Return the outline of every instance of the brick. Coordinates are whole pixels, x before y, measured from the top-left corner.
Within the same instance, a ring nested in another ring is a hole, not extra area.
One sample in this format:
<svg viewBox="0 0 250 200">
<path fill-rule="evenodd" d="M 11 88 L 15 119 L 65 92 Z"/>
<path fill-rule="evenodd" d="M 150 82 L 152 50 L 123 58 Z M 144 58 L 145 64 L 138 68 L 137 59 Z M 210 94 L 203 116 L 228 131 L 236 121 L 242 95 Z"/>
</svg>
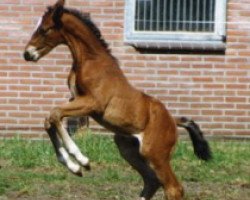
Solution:
<svg viewBox="0 0 250 200">
<path fill-rule="evenodd" d="M 32 90 L 38 92 L 46 92 L 53 91 L 53 88 L 49 87 L 41 86 L 32 86 Z"/>
<path fill-rule="evenodd" d="M 223 115 L 223 111 L 221 110 L 213 110 L 209 109 L 211 110 L 202 110 L 201 113 L 202 115 L 217 116 Z"/>
<path fill-rule="evenodd" d="M 27 106 L 21 105 L 19 108 L 20 111 L 25 111 L 32 112 L 30 111 L 34 112 L 32 111 L 39 112 L 41 110 L 40 107 L 32 105 L 25 105 Z"/>
<path fill-rule="evenodd" d="M 38 92 L 33 91 L 31 92 L 25 92 L 21 91 L 19 95 L 20 95 L 21 98 L 41 98 L 42 96 L 42 94 Z"/>
<path fill-rule="evenodd" d="M 208 69 L 211 68 L 209 69 L 213 68 L 213 65 L 212 64 L 196 64 L 192 65 L 194 67 L 192 68 L 199 69 Z"/>
<path fill-rule="evenodd" d="M 6 98 L 14 97 L 18 97 L 18 93 L 17 92 L 5 91 L 0 91 L 0 97 L 4 97 L 3 96 Z"/>
<path fill-rule="evenodd" d="M 241 110 L 226 110 L 225 113 L 225 115 L 238 117 L 241 116 L 245 116 L 246 114 L 246 112 Z"/>
<path fill-rule="evenodd" d="M 223 100 L 222 103 L 217 103 L 217 102 L 213 104 L 213 107 L 219 109 L 234 109 L 235 108 L 235 104 L 231 103 L 223 103 Z M 222 100 L 221 97 L 220 99 Z"/>
<path fill-rule="evenodd" d="M 26 104 L 24 105 L 29 104 L 30 104 L 30 100 L 28 99 L 24 99 L 18 98 L 20 99 L 11 99 L 8 101 L 10 105 L 11 104 L 15 105 Z"/>
<path fill-rule="evenodd" d="M 229 90 L 233 89 L 242 90 L 246 90 L 247 89 L 247 85 L 245 84 L 226 84 L 226 89 L 231 89 Z"/>
<path fill-rule="evenodd" d="M 231 123 L 229 124 L 225 124 L 225 128 L 228 129 L 238 129 L 243 130 L 247 127 L 243 124 L 237 124 Z"/>
<path fill-rule="evenodd" d="M 217 84 L 213 83 L 207 84 L 208 83 L 204 84 L 203 83 L 203 88 L 206 89 L 214 90 L 213 89 L 215 90 L 216 89 L 224 89 L 224 84 L 223 83 L 221 84 Z"/>
<path fill-rule="evenodd" d="M 196 104 L 191 104 L 191 108 L 194 109 L 205 109 L 212 108 L 212 105 L 214 104 L 202 103 L 194 103 Z"/>
<path fill-rule="evenodd" d="M 233 103 L 237 103 L 235 102 L 240 103 L 246 103 L 246 97 L 227 97 L 225 98 L 226 102 L 231 103 L 232 102 Z"/>
<path fill-rule="evenodd" d="M 163 56 L 161 56 L 163 55 L 159 56 L 159 60 L 162 61 L 180 61 L 180 57 L 178 56 L 171 56 L 173 55 L 168 56 L 170 55 L 166 56 L 167 55 Z"/>
<path fill-rule="evenodd" d="M 48 113 L 44 113 L 40 112 L 41 113 L 31 113 L 31 117 L 34 118 L 42 119 L 48 116 Z"/>
<path fill-rule="evenodd" d="M 16 91 L 21 91 L 19 90 L 24 91 L 29 91 L 30 90 L 30 86 L 22 85 L 10 85 L 9 88 L 9 90 Z"/>
<path fill-rule="evenodd" d="M 191 95 L 202 96 L 211 96 L 212 95 L 212 91 L 204 90 L 192 90 L 191 93 Z"/>
<path fill-rule="evenodd" d="M 19 123 L 22 124 L 35 125 L 39 124 L 40 122 L 40 120 L 37 120 L 33 118 L 34 119 L 20 119 Z"/>
<path fill-rule="evenodd" d="M 224 102 L 224 97 L 204 97 L 202 98 L 203 102 L 211 102 L 209 103 L 214 102 Z"/>
<path fill-rule="evenodd" d="M 190 62 L 201 62 L 202 60 L 202 58 L 197 56 L 190 55 L 188 56 L 183 56 L 181 57 L 181 61 Z"/>
<path fill-rule="evenodd" d="M 205 82 L 213 82 L 213 78 L 211 77 L 194 77 L 193 80 L 195 82 L 200 82 L 204 83 Z"/>
<path fill-rule="evenodd" d="M 236 91 L 228 90 L 230 91 L 226 90 L 222 90 L 220 91 L 214 91 L 214 95 L 217 96 L 225 96 L 223 97 L 228 96 L 235 96 L 236 95 Z"/>
<path fill-rule="evenodd" d="M 92 3 L 90 0 L 89 4 L 90 6 L 99 7 L 112 7 L 114 4 L 114 2 L 110 1 L 102 1 L 100 2 L 96 1 L 98 2 L 93 1 Z"/>
<path fill-rule="evenodd" d="M 231 129 L 223 129 L 219 130 L 215 130 L 213 131 L 213 135 L 220 135 L 227 136 L 231 136 L 235 134 L 235 131 Z"/>
<path fill-rule="evenodd" d="M 180 97 L 180 102 L 201 102 L 201 98 L 199 97 Z"/>
<path fill-rule="evenodd" d="M 20 84 L 29 85 L 40 85 L 42 82 L 42 80 L 38 79 L 21 79 L 20 82 Z"/>
<path fill-rule="evenodd" d="M 17 124 L 17 120 L 10 118 L 4 117 L 6 118 L 0 119 L 0 124 L 9 124 L 14 125 L 12 124 Z"/>
<path fill-rule="evenodd" d="M 31 76 L 31 73 L 29 72 L 24 72 L 18 71 L 20 72 L 10 72 L 9 75 L 11 77 L 26 77 L 24 78 L 29 77 Z"/>
<path fill-rule="evenodd" d="M 179 75 L 188 76 L 200 76 L 201 75 L 201 71 L 180 71 L 179 73 L 181 74 Z M 179 72 L 176 70 L 174 71 L 177 73 Z"/>
<path fill-rule="evenodd" d="M 171 70 L 165 69 L 167 70 L 158 70 L 157 73 L 158 74 L 167 76 L 172 75 L 178 75 L 178 71 L 176 70 Z"/>
<path fill-rule="evenodd" d="M 209 129 L 223 129 L 223 124 L 221 123 L 210 123 L 208 124 L 204 124 L 202 128 Z"/>
<path fill-rule="evenodd" d="M 205 60 L 203 61 L 208 62 L 214 62 L 212 63 L 217 62 L 221 62 L 219 63 L 224 62 L 225 62 L 225 57 L 208 57 L 203 59 Z"/>
<path fill-rule="evenodd" d="M 122 22 L 118 22 L 117 20 L 117 22 L 113 21 L 114 22 L 104 22 L 103 25 L 105 27 L 121 27 L 122 28 L 123 27 L 123 23 Z"/>
<path fill-rule="evenodd" d="M 180 114 L 184 116 L 188 116 L 199 115 L 201 114 L 200 110 L 184 110 L 180 109 L 179 111 L 179 115 Z"/>
<path fill-rule="evenodd" d="M 133 62 L 125 62 L 123 65 L 123 66 L 128 67 L 144 67 L 145 66 L 145 62 L 141 62 L 141 61 L 136 62 L 132 61 Z"/>
<path fill-rule="evenodd" d="M 53 103 L 53 101 L 48 99 L 33 99 L 35 100 L 31 100 L 31 104 L 34 104 L 41 105 L 39 104 L 44 105 L 48 105 L 46 104 L 52 105 Z"/>
<path fill-rule="evenodd" d="M 1 0 L 1 4 L 19 4 L 20 2 L 20 0 Z"/>
<path fill-rule="evenodd" d="M 30 114 L 26 112 L 11 112 L 7 115 L 10 117 L 21 118 L 26 118 L 30 117 Z"/>
<path fill-rule="evenodd" d="M 228 116 L 214 116 L 213 119 L 213 121 L 218 123 L 219 121 L 221 125 L 222 124 L 223 126 L 223 122 L 230 122 L 234 121 L 234 117 Z"/>
</svg>

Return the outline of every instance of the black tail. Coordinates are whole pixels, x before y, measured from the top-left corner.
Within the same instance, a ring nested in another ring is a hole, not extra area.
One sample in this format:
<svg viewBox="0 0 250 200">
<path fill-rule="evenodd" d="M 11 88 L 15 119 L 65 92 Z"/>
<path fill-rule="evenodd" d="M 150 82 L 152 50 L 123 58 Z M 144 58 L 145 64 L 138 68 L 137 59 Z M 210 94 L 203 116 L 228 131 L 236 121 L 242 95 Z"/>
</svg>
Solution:
<svg viewBox="0 0 250 200">
<path fill-rule="evenodd" d="M 191 120 L 184 117 L 180 118 L 176 118 L 177 127 L 178 126 L 185 128 L 188 132 L 190 137 L 193 144 L 194 150 L 195 155 L 200 159 L 207 161 L 211 159 L 212 157 L 210 148 L 208 143 L 204 137 L 202 132 L 197 124 L 192 120 Z"/>
</svg>

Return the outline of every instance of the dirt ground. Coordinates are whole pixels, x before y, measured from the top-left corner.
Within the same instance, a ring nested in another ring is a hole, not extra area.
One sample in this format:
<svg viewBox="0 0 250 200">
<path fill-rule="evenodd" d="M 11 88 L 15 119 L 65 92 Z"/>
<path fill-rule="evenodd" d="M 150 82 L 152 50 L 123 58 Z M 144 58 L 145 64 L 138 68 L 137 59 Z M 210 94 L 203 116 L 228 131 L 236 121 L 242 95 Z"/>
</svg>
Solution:
<svg viewBox="0 0 250 200">
<path fill-rule="evenodd" d="M 55 185 L 37 185 L 37 186 L 37 190 L 32 192 L 32 194 L 27 190 L 7 194 L 6 196 L 0 196 L 0 200 L 124 200 L 139 200 L 138 194 L 140 187 L 133 184 L 131 185 L 121 185 L 123 184 L 111 185 L 108 184 L 102 187 L 87 187 L 83 185 L 70 185 L 64 192 L 59 186 Z M 184 182 L 185 192 L 185 196 L 184 200 L 250 200 L 250 184 L 246 184 L 224 185 L 219 184 L 188 182 Z M 159 190 L 156 195 L 152 200 L 164 200 L 163 190 Z M 50 191 L 50 195 L 48 195 L 48 191 Z M 40 191 L 38 188 L 42 188 Z M 47 192 L 43 192 L 45 189 Z"/>
</svg>

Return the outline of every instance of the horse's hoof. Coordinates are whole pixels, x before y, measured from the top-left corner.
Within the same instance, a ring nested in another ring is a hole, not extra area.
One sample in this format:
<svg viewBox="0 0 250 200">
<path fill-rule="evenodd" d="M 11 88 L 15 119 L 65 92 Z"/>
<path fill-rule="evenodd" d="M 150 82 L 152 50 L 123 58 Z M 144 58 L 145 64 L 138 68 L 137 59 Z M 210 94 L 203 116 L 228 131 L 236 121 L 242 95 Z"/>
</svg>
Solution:
<svg viewBox="0 0 250 200">
<path fill-rule="evenodd" d="M 88 165 L 83 166 L 85 170 L 90 171 L 91 169 L 91 168 L 90 164 L 86 164 Z"/>
<path fill-rule="evenodd" d="M 79 171 L 75 173 L 74 174 L 79 177 L 83 177 L 83 175 L 81 171 Z"/>
</svg>

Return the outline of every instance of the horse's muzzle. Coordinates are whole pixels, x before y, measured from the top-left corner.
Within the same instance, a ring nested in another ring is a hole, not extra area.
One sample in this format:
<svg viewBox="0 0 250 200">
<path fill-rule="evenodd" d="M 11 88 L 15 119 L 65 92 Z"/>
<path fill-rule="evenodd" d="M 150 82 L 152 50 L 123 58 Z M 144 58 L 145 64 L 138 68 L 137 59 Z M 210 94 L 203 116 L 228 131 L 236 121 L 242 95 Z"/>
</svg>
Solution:
<svg viewBox="0 0 250 200">
<path fill-rule="evenodd" d="M 27 51 L 25 51 L 23 55 L 25 60 L 28 61 L 34 61 L 34 56 L 33 56 Z"/>
</svg>

